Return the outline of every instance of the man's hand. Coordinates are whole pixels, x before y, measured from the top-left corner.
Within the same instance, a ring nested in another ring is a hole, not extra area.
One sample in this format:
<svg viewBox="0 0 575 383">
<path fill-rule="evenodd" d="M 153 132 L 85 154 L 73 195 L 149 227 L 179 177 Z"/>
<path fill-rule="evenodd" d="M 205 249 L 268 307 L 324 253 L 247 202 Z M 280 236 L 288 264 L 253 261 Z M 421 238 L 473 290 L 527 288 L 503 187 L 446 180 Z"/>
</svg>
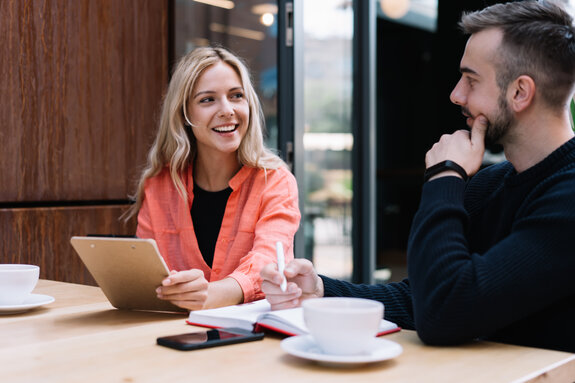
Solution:
<svg viewBox="0 0 575 383">
<path fill-rule="evenodd" d="M 456 163 L 465 169 L 466 173 L 470 176 L 476 173 L 482 164 L 485 147 L 484 141 L 487 128 L 487 119 L 481 115 L 474 119 L 471 132 L 464 130 L 459 130 L 450 135 L 443 135 L 440 139 L 427 153 L 425 158 L 426 168 L 430 167 L 445 160 L 450 160 Z M 445 171 L 434 176 L 433 179 L 449 175 L 459 175 L 454 171 Z"/>
</svg>

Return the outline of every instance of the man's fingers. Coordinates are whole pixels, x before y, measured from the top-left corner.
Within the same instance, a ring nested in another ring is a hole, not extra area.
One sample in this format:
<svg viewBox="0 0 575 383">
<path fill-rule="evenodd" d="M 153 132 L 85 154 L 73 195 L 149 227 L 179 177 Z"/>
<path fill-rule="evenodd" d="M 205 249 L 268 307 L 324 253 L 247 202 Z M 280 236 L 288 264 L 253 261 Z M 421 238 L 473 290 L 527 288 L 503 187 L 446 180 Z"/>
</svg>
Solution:
<svg viewBox="0 0 575 383">
<path fill-rule="evenodd" d="M 481 115 L 476 117 L 473 124 L 471 131 L 471 142 L 473 147 L 483 148 L 488 123 L 486 118 Z"/>
</svg>

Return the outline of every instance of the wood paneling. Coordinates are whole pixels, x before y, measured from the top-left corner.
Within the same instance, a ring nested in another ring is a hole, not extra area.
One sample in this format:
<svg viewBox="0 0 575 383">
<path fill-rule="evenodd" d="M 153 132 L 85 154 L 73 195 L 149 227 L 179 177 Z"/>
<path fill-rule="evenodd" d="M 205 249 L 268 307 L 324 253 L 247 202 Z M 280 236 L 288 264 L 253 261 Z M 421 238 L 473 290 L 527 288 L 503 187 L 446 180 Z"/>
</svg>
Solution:
<svg viewBox="0 0 575 383">
<path fill-rule="evenodd" d="M 100 234 L 133 235 L 135 231 L 135 219 L 126 224 L 118 218 L 128 206 L 87 206 L 85 207 L 13 209 L 0 209 L 0 232 L 2 236 L 0 242 L 0 263 L 23 263 L 40 265 L 41 271 L 40 278 L 86 284 L 95 284 L 94 280 L 86 269 L 70 244 L 69 239 L 74 235 Z"/>
<path fill-rule="evenodd" d="M 121 205 L 131 193 L 156 130 L 159 108 L 168 77 L 168 0 L 0 0 L 0 168 L 0 263 L 32 263 L 41 266 L 41 278 L 88 284 L 94 283 L 68 241 L 72 235 L 99 234 L 135 234 L 135 221 L 125 224 L 118 219 L 127 206 Z"/>
<path fill-rule="evenodd" d="M 0 154 L 0 202 L 27 201 L 59 201 L 125 199 L 133 190 L 135 178 L 144 160 L 155 130 L 159 106 L 168 78 L 168 49 L 167 0 L 58 0 L 1 0 L 0 6 L 0 140 L 2 147 Z"/>
</svg>

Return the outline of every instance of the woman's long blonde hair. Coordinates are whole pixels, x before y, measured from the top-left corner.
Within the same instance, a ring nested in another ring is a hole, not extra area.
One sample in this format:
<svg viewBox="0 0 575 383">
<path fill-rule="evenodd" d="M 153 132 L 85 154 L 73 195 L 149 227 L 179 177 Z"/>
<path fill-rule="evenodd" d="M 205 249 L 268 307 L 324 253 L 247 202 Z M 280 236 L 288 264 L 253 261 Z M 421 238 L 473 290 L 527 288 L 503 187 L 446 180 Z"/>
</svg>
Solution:
<svg viewBox="0 0 575 383">
<path fill-rule="evenodd" d="M 226 49 L 219 47 L 203 47 L 195 49 L 180 59 L 173 74 L 163 101 L 158 132 L 148 155 L 147 164 L 142 173 L 137 185 L 137 189 L 134 198 L 135 202 L 125 214 L 127 221 L 139 211 L 143 200 L 144 188 L 147 179 L 156 175 L 168 164 L 171 178 L 181 197 L 187 200 L 188 196 L 185 184 L 182 178 L 188 166 L 192 164 L 197 154 L 196 142 L 190 128 L 186 127 L 183 112 L 188 99 L 197 81 L 205 69 L 219 62 L 223 62 L 231 66 L 239 74 L 249 107 L 249 121 L 246 133 L 237 151 L 238 160 L 240 164 L 263 169 L 275 169 L 286 164 L 279 157 L 264 145 L 263 134 L 265 126 L 263 112 L 258 97 L 252 84 L 251 78 L 247 67 L 241 59 Z"/>
</svg>

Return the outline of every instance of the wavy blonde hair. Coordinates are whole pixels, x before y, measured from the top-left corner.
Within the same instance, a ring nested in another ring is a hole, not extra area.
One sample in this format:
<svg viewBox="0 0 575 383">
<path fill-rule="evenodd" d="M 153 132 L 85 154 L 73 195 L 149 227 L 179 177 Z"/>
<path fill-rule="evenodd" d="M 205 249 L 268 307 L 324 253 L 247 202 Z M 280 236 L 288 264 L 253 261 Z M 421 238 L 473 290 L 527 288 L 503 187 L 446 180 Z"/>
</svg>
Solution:
<svg viewBox="0 0 575 383">
<path fill-rule="evenodd" d="M 135 202 L 125 214 L 126 221 L 136 214 L 142 205 L 145 183 L 147 179 L 156 175 L 168 164 L 171 178 L 183 200 L 187 200 L 188 196 L 185 183 L 182 178 L 188 168 L 193 162 L 197 154 L 196 141 L 190 128 L 185 126 L 184 109 L 197 81 L 207 68 L 219 62 L 223 62 L 231 66 L 239 75 L 249 107 L 249 120 L 246 133 L 237 151 L 238 160 L 240 164 L 262 169 L 275 169 L 282 166 L 286 166 L 282 159 L 264 145 L 263 137 L 265 126 L 263 113 L 259 99 L 252 84 L 251 77 L 244 61 L 226 49 L 219 47 L 203 47 L 195 49 L 180 59 L 173 74 L 163 101 L 161 112 L 159 127 L 155 140 L 148 154 L 147 162 L 138 182 L 134 198 Z"/>
</svg>

